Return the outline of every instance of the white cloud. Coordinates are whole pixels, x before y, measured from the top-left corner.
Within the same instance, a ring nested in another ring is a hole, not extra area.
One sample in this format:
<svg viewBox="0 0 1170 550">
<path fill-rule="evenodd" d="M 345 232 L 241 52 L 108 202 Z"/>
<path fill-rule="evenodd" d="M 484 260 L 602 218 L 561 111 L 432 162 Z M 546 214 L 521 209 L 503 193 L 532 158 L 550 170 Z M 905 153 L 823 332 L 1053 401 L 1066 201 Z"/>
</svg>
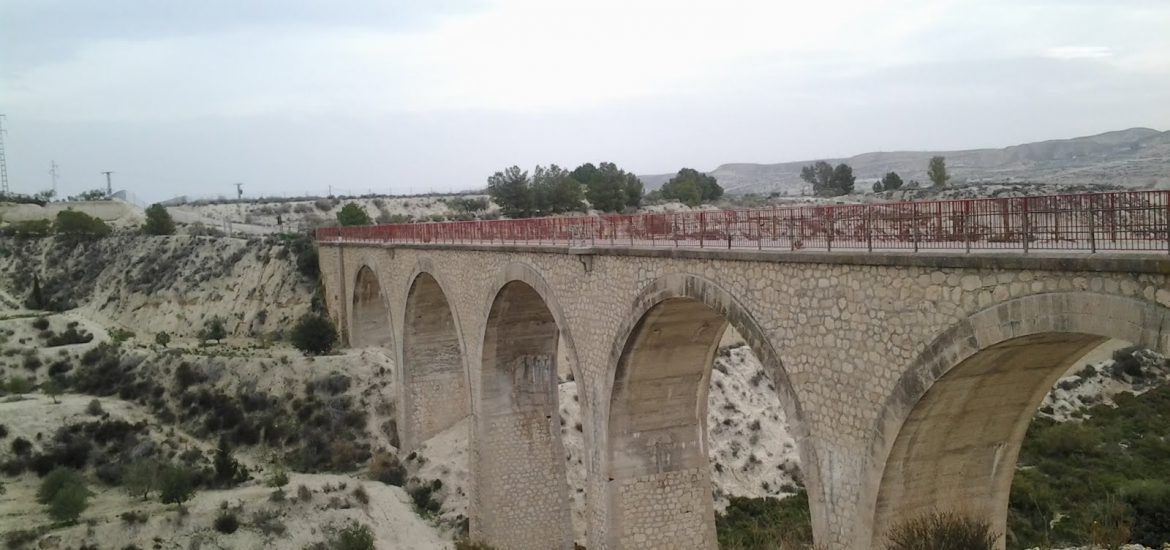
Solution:
<svg viewBox="0 0 1170 550">
<path fill-rule="evenodd" d="M 0 83 L 0 101 L 7 109 L 55 120 L 167 120 L 211 116 L 367 114 L 475 110 L 539 113 L 587 111 L 619 102 L 684 96 L 719 103 L 745 89 L 777 90 L 775 97 L 818 97 L 839 81 L 915 65 L 1015 57 L 1045 57 L 1080 62 L 1107 62 L 1120 67 L 1164 76 L 1170 38 L 1140 30 L 1170 21 L 1170 10 L 1149 4 L 1138 15 L 1106 4 L 1047 5 L 1041 3 L 908 0 L 838 0 L 814 2 L 743 0 L 719 2 L 596 0 L 581 3 L 540 0 L 498 0 L 472 12 L 437 16 L 425 27 L 407 31 L 333 26 L 256 26 L 148 40 L 108 40 L 86 44 L 70 59 L 9 76 Z M 1090 45 L 1076 45 L 1082 36 Z"/>
</svg>

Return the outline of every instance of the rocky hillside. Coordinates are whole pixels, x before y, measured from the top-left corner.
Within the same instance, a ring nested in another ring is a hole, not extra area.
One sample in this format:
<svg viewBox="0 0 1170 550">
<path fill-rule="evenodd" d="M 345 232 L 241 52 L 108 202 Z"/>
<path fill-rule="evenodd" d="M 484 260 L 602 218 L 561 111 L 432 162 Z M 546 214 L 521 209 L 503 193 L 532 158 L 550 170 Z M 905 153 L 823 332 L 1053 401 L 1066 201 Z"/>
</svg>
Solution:
<svg viewBox="0 0 1170 550">
<path fill-rule="evenodd" d="M 272 237 L 251 239 L 179 235 L 159 238 L 122 234 L 94 241 L 67 242 L 52 238 L 0 240 L 0 282 L 15 301 L 24 302 L 38 285 L 49 309 L 64 310 L 78 308 L 86 317 L 150 336 L 165 331 L 178 336 L 194 336 L 212 317 L 221 319 L 232 336 L 257 336 L 278 332 L 309 309 L 315 288 L 313 281 L 298 269 L 298 253 L 305 253 L 307 243 Z M 315 269 L 315 257 L 302 260 L 301 268 Z"/>
<path fill-rule="evenodd" d="M 865 153 L 846 158 L 816 159 L 770 164 L 740 163 L 725 164 L 709 171 L 728 192 L 735 193 L 767 193 L 797 194 L 808 185 L 799 178 L 801 167 L 820 159 L 835 163 L 843 162 L 851 165 L 859 182 L 873 182 L 889 171 L 898 172 L 904 180 L 927 182 L 926 169 L 929 159 L 936 155 L 945 156 L 954 181 L 1032 182 L 1123 185 L 1129 187 L 1170 186 L 1170 131 L 1159 131 L 1147 128 L 1130 128 L 1091 136 L 1035 142 L 996 149 L 981 149 L 950 151 L 902 151 Z M 674 174 L 640 175 L 648 190 L 660 187 Z"/>
</svg>

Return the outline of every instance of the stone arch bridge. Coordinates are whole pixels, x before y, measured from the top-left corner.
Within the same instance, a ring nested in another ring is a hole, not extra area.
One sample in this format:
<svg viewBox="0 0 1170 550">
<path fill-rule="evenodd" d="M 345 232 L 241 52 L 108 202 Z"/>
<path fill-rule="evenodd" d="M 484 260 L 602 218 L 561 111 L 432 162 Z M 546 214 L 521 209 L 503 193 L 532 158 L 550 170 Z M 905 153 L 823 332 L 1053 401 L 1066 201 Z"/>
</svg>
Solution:
<svg viewBox="0 0 1170 550">
<path fill-rule="evenodd" d="M 556 392 L 557 370 L 571 371 L 578 381 L 585 445 L 588 548 L 716 548 L 705 431 L 706 398 L 712 360 L 725 327 L 738 329 L 773 379 L 800 449 L 816 542 L 832 549 L 866 550 L 875 547 L 890 524 L 932 509 L 951 509 L 989 519 L 1002 533 L 1018 448 L 1035 409 L 1057 378 L 1087 351 L 1112 337 L 1170 352 L 1170 258 L 1153 254 L 1012 254 L 811 252 L 505 244 L 407 244 L 320 240 L 320 259 L 329 309 L 351 346 L 385 346 L 397 357 L 399 428 L 404 449 L 471 415 L 471 536 L 504 549 L 571 548 L 573 539 Z"/>
</svg>

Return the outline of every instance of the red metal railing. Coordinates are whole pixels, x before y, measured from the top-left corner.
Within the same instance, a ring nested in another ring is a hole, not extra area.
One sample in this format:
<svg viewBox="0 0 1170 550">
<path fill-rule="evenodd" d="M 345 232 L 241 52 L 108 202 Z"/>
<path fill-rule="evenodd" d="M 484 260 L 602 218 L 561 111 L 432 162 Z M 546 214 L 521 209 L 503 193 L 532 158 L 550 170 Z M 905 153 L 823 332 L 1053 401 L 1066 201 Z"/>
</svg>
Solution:
<svg viewBox="0 0 1170 550">
<path fill-rule="evenodd" d="M 1170 191 L 1136 191 L 1129 192 L 848 205 L 825 205 L 623 215 L 613 215 L 320 228 L 317 232 L 317 241 L 594 246 L 726 248 L 799 250 L 803 249 L 872 251 L 953 249 L 966 250 L 997 250 L 1158 251 L 1170 253 Z"/>
</svg>

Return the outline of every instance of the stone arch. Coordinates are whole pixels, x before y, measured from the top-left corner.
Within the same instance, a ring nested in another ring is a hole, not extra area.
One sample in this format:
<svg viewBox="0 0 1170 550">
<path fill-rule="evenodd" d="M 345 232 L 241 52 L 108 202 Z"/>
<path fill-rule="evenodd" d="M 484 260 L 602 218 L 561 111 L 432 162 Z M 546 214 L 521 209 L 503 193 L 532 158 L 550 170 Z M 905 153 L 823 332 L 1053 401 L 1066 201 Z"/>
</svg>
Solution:
<svg viewBox="0 0 1170 550">
<path fill-rule="evenodd" d="M 427 262 L 421 262 L 412 275 L 404 303 L 401 344 L 399 353 L 400 395 L 399 425 L 402 432 L 402 449 L 412 449 L 422 442 L 457 423 L 470 414 L 470 395 L 463 342 L 456 311 L 448 299 L 448 295 Z"/>
<path fill-rule="evenodd" d="M 536 272 L 521 264 L 508 265 L 487 309 L 476 407 L 473 511 L 471 521 L 472 537 L 497 547 L 515 549 L 572 548 L 573 539 L 564 447 L 561 438 L 557 367 L 559 342 L 566 341 L 576 375 L 575 349 L 567 337 L 563 316 L 547 285 Z"/>
<path fill-rule="evenodd" d="M 612 548 L 716 548 L 714 518 L 706 439 L 707 394 L 714 355 L 726 326 L 733 326 L 743 337 L 773 381 L 785 410 L 803 462 L 815 536 L 820 540 L 826 539 L 828 529 L 816 462 L 798 400 L 774 346 L 752 314 L 733 295 L 709 279 L 687 273 L 671 273 L 651 282 L 640 294 L 620 330 L 611 353 L 612 369 L 606 381 L 607 410 L 601 430 L 604 434 L 605 516 L 606 546 Z"/>
<path fill-rule="evenodd" d="M 372 268 L 363 264 L 358 270 L 354 280 L 350 313 L 349 346 L 354 347 L 366 347 L 373 346 L 393 349 L 393 332 L 388 304 L 377 276 Z"/>
<path fill-rule="evenodd" d="M 1026 296 L 995 305 L 970 316 L 937 336 L 906 370 L 888 398 L 877 421 L 868 472 L 863 484 L 861 520 L 867 523 L 855 548 L 868 548 L 880 542 L 887 529 L 899 521 L 936 509 L 949 509 L 989 520 L 998 533 L 1004 533 L 1009 495 L 1019 449 L 1033 414 L 1058 378 L 1089 351 L 1111 337 L 1165 351 L 1170 347 L 1170 310 L 1155 303 L 1111 295 L 1086 292 L 1061 292 Z"/>
</svg>

